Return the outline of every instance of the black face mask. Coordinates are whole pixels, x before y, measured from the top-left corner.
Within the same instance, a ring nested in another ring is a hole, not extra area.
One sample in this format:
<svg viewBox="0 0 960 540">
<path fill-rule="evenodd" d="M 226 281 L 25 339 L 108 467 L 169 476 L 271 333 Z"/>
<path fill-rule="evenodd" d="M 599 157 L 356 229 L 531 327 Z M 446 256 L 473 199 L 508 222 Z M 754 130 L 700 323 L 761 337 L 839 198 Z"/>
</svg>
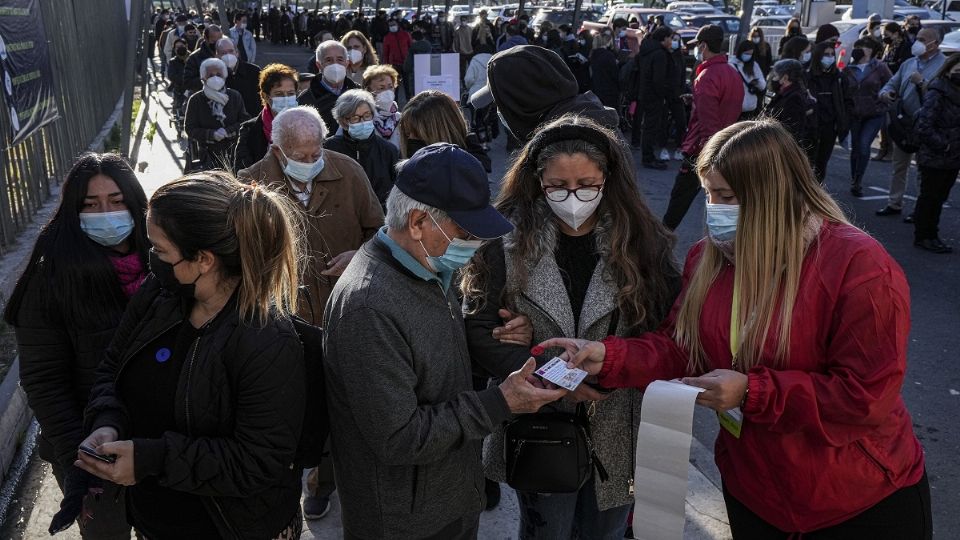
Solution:
<svg viewBox="0 0 960 540">
<path fill-rule="evenodd" d="M 851 54 L 851 57 L 854 62 L 859 62 L 864 58 L 865 54 L 863 50 L 861 49 L 854 49 Z"/>
<path fill-rule="evenodd" d="M 200 279 L 200 274 L 191 284 L 183 284 L 175 277 L 174 267 L 184 261 L 184 259 L 172 264 L 161 260 L 157 254 L 151 249 L 149 253 L 149 264 L 151 272 L 156 276 L 162 289 L 173 296 L 179 296 L 185 298 L 194 298 L 195 292 L 195 282 Z"/>
<path fill-rule="evenodd" d="M 882 40 L 884 44 L 886 44 L 888 45 L 893 43 L 893 39 L 891 37 L 887 36 L 884 36 Z"/>
<path fill-rule="evenodd" d="M 907 30 L 911 35 L 915 35 L 919 32 L 920 28 L 921 27 L 917 27 L 911 26 L 910 28 L 909 26 Z"/>
<path fill-rule="evenodd" d="M 175 51 L 177 56 L 186 56 L 187 54 L 187 49 L 184 47 L 179 47 L 175 49 Z"/>
<path fill-rule="evenodd" d="M 960 73 L 951 73 L 948 78 L 949 81 L 953 84 L 957 86 L 960 86 Z"/>
<path fill-rule="evenodd" d="M 771 80 L 769 84 L 770 89 L 775 93 L 779 94 L 782 88 L 781 81 L 777 80 Z"/>
<path fill-rule="evenodd" d="M 407 140 L 407 146 L 408 156 L 411 156 L 421 149 L 427 146 L 425 142 L 421 140 L 412 138 Z"/>
</svg>

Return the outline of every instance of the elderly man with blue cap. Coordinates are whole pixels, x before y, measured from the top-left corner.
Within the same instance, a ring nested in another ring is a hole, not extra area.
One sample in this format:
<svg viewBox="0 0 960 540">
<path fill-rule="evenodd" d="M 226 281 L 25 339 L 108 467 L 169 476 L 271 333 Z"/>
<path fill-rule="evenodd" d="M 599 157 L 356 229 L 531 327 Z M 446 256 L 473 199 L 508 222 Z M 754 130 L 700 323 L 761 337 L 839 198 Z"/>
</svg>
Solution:
<svg viewBox="0 0 960 540">
<path fill-rule="evenodd" d="M 512 225 L 490 205 L 490 194 L 485 171 L 479 161 L 455 145 L 440 143 L 426 146 L 400 165 L 395 185 L 387 201 L 386 225 L 357 253 L 334 288 L 325 312 L 325 369 L 331 425 L 332 454 L 341 503 L 344 538 L 476 539 L 480 514 L 484 507 L 484 479 L 481 464 L 481 440 L 514 413 L 530 413 L 563 396 L 566 391 L 545 389 L 528 381 L 536 365 L 533 359 L 499 385 L 480 391 L 473 391 L 470 360 L 460 305 L 451 283 L 457 270 L 469 261 L 483 241 L 498 238 L 512 230 Z"/>
</svg>

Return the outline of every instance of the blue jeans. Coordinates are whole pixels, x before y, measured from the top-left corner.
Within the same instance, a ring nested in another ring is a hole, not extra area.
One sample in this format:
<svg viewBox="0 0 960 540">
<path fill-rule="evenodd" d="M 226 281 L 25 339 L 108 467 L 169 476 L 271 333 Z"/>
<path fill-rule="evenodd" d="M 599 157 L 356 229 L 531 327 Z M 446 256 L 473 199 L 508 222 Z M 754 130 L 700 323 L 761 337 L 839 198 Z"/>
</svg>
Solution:
<svg viewBox="0 0 960 540">
<path fill-rule="evenodd" d="M 592 476 L 577 493 L 566 493 L 544 494 L 532 492 L 517 492 L 520 509 L 520 521 L 519 540 L 567 540 L 573 538 L 581 540 L 623 540 L 631 505 L 622 506 L 599 512 Z"/>
<path fill-rule="evenodd" d="M 884 124 L 886 115 L 880 115 L 864 118 L 853 118 L 850 127 L 851 153 L 850 159 L 851 169 L 851 182 L 853 187 L 859 187 L 871 157 L 871 144 Z"/>
</svg>

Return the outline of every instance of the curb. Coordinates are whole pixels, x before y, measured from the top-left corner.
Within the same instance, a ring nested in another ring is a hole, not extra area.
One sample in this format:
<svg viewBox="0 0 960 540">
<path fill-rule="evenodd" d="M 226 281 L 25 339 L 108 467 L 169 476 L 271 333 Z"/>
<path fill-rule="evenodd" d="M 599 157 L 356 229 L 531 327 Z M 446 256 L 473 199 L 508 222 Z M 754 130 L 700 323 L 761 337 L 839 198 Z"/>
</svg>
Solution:
<svg viewBox="0 0 960 540">
<path fill-rule="evenodd" d="M 2 470 L 2 477 L 4 484 L 8 478 L 8 469 L 13 461 L 21 442 L 21 436 L 29 424 L 33 415 L 27 404 L 27 398 L 19 384 L 19 360 L 17 357 L 0 386 L 0 435 L 0 470 Z M 0 514 L 0 521 L 2 521 L 2 514 Z"/>
</svg>

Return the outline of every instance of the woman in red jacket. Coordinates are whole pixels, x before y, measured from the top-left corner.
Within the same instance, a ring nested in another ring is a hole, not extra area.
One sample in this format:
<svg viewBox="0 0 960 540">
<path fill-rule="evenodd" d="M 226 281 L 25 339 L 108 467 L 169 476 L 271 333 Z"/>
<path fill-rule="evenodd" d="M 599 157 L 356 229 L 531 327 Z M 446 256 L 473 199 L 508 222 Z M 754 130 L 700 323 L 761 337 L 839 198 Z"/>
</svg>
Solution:
<svg viewBox="0 0 960 540">
<path fill-rule="evenodd" d="M 410 33 L 403 29 L 397 20 L 391 19 L 388 23 L 388 27 L 389 33 L 383 38 L 383 54 L 382 63 L 390 65 L 396 69 L 398 73 L 403 73 L 403 68 L 412 40 Z M 412 96 L 408 95 L 405 99 L 409 100 Z"/>
<path fill-rule="evenodd" d="M 715 135 L 700 155 L 696 169 L 707 195 L 707 238 L 690 249 L 685 266 L 682 292 L 661 329 L 638 338 L 609 337 L 602 342 L 562 339 L 549 340 L 541 346 L 562 348 L 606 387 L 645 387 L 654 380 L 682 377 L 687 384 L 705 388 L 697 403 L 720 411 L 743 410 L 739 438 L 721 428 L 714 453 L 724 483 L 724 496 L 734 538 L 784 539 L 801 532 L 805 538 L 931 539 L 932 533 L 930 502 L 923 453 L 900 393 L 904 376 L 909 325 L 909 290 L 903 271 L 877 241 L 847 222 L 838 206 L 816 181 L 803 151 L 781 125 L 768 120 L 736 123 Z"/>
</svg>

